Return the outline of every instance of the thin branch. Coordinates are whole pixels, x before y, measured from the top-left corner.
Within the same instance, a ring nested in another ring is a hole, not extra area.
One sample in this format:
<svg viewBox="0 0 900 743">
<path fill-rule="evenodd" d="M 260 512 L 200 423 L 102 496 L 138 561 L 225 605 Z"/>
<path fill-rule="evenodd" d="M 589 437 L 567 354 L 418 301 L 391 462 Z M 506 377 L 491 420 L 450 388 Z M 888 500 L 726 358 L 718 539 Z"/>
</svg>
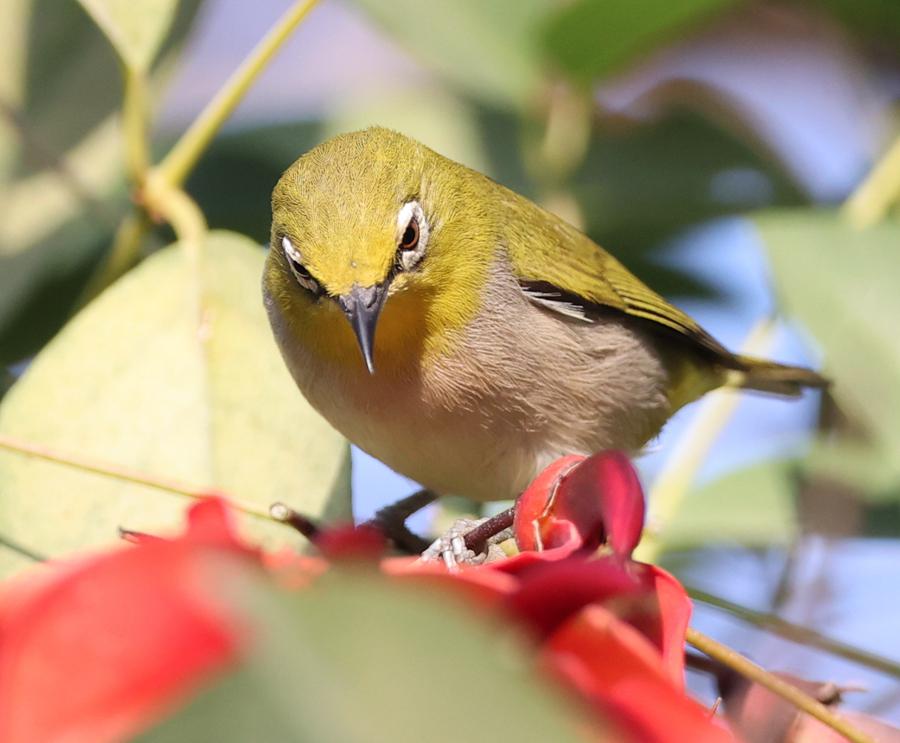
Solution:
<svg viewBox="0 0 900 743">
<path fill-rule="evenodd" d="M 856 189 L 846 201 L 842 209 L 844 215 L 854 227 L 862 228 L 875 224 L 883 218 L 892 204 L 900 197 L 900 138 L 898 138 L 875 166 L 866 178 Z"/>
<path fill-rule="evenodd" d="M 125 159 L 130 179 L 134 184 L 142 184 L 150 167 L 150 158 L 147 127 L 149 112 L 148 104 L 147 83 L 145 76 L 129 66 L 124 65 L 124 97 L 122 111 L 123 130 L 125 142 Z"/>
<path fill-rule="evenodd" d="M 757 611 L 729 601 L 699 589 L 685 586 L 688 594 L 694 599 L 727 612 L 752 625 L 794 642 L 808 646 L 815 647 L 831 654 L 883 672 L 896 678 L 900 678 L 900 662 L 885 658 L 826 636 L 814 630 L 790 622 L 772 614 Z"/>
<path fill-rule="evenodd" d="M 181 186 L 218 131 L 240 102 L 253 83 L 295 29 L 316 4 L 318 0 L 301 0 L 288 10 L 260 43 L 255 48 L 178 141 L 156 169 L 165 182 L 171 186 Z"/>
<path fill-rule="evenodd" d="M 321 530 L 317 524 L 307 517 L 301 514 L 282 502 L 275 502 L 269 506 L 269 514 L 275 520 L 292 528 L 313 543 L 321 534 Z"/>
<path fill-rule="evenodd" d="M 479 555 L 484 549 L 488 540 L 512 526 L 515 516 L 515 507 L 511 507 L 486 520 L 466 533 L 464 539 L 466 548 Z"/>
<path fill-rule="evenodd" d="M 687 642 L 711 658 L 730 668 L 751 681 L 759 684 L 768 690 L 842 735 L 853 743 L 875 743 L 871 737 L 855 728 L 842 717 L 795 686 L 770 673 L 737 652 L 700 632 L 692 628 L 688 628 L 686 638 Z"/>
<path fill-rule="evenodd" d="M 644 537 L 635 554 L 637 559 L 647 562 L 654 562 L 663 548 L 659 536 L 677 513 L 693 482 L 714 444 L 736 410 L 741 398 L 740 390 L 723 388 L 703 402 L 701 407 L 653 485 L 648 498 L 648 517 Z M 753 355 L 764 355 L 770 344 L 773 336 L 773 322 L 768 318 L 756 323 L 742 346 L 742 353 Z"/>
<path fill-rule="evenodd" d="M 0 434 L 0 449 L 21 455 L 40 459 L 60 465 L 138 485 L 149 487 L 193 499 L 208 497 L 216 492 L 211 488 L 199 488 L 176 480 L 160 477 L 133 469 L 75 454 L 61 451 L 53 448 L 21 440 L 4 434 Z M 274 520 L 269 513 L 228 496 L 224 496 L 238 511 L 269 520 Z"/>
<path fill-rule="evenodd" d="M 365 524 L 380 531 L 386 537 L 399 549 L 410 554 L 418 554 L 424 551 L 431 543 L 411 531 L 406 525 L 407 519 L 420 510 L 434 502 L 437 497 L 431 490 L 422 489 L 396 502 L 382 508 Z"/>
</svg>

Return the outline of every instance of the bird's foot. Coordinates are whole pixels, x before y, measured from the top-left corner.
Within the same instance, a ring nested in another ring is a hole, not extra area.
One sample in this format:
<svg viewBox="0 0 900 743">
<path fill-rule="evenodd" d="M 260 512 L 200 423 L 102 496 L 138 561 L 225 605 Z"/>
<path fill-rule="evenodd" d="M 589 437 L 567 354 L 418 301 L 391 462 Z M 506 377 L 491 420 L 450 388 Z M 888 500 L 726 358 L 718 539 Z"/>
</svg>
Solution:
<svg viewBox="0 0 900 743">
<path fill-rule="evenodd" d="M 420 558 L 422 562 L 442 561 L 449 570 L 453 571 L 458 569 L 460 565 L 478 565 L 504 558 L 506 554 L 499 545 L 513 536 L 512 525 L 513 508 L 493 517 L 479 520 L 467 519 L 458 519 L 450 529 L 432 543 L 422 554 Z"/>
</svg>

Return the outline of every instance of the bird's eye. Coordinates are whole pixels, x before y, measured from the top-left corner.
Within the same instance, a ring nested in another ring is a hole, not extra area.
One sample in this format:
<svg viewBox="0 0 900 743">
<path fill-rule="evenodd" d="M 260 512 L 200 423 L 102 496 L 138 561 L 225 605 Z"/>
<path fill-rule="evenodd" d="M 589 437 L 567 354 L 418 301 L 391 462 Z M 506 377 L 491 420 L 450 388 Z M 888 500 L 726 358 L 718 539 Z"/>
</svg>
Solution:
<svg viewBox="0 0 900 743">
<path fill-rule="evenodd" d="M 408 223 L 399 243 L 399 249 L 405 251 L 413 251 L 418 247 L 420 231 L 418 221 L 414 215 Z"/>
<path fill-rule="evenodd" d="M 424 256 L 429 236 L 429 225 L 419 201 L 413 200 L 403 205 L 397 217 L 397 248 L 396 265 L 398 270 L 405 271 L 411 270 L 417 266 Z"/>
<path fill-rule="evenodd" d="M 320 293 L 320 287 L 317 281 L 312 277 L 307 268 L 303 265 L 299 251 L 295 247 L 285 235 L 281 240 L 282 247 L 292 273 L 300 286 L 314 294 Z"/>
</svg>

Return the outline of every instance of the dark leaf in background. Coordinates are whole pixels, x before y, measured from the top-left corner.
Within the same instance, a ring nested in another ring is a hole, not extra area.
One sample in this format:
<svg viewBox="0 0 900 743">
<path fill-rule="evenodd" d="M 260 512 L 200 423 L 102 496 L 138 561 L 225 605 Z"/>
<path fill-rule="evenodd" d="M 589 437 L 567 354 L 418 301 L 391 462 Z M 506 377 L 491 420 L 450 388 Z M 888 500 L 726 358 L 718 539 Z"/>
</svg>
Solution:
<svg viewBox="0 0 900 743">
<path fill-rule="evenodd" d="M 260 244 L 268 243 L 271 219 L 271 192 L 282 172 L 302 154 L 320 142 L 323 126 L 320 121 L 260 127 L 223 135 L 215 141 L 187 182 L 187 189 L 194 196 L 212 227 L 227 229 L 246 235 Z"/>
<path fill-rule="evenodd" d="M 710 21 L 723 11 L 740 5 L 742 0 L 681 0 L 675 3 L 668 0 L 579 0 L 565 5 L 546 19 L 543 30 L 545 49 L 552 62 L 578 82 L 587 84 L 619 70 L 662 44 L 684 35 L 699 24 Z"/>
<path fill-rule="evenodd" d="M 625 263 L 639 277 L 665 296 L 713 296 L 713 289 L 679 267 L 662 265 L 659 245 L 686 228 L 723 215 L 734 214 L 764 204 L 793 205 L 805 199 L 783 169 L 766 152 L 696 114 L 681 109 L 654 123 L 612 126 L 612 122 L 601 119 L 583 165 L 572 180 L 590 236 Z"/>
<path fill-rule="evenodd" d="M 465 91 L 492 105 L 516 108 L 534 98 L 542 82 L 542 62 L 537 41 L 540 24 L 556 3 L 552 0 L 435 0 L 426 4 L 415 0 L 355 0 L 359 5 L 402 46 L 460 90 Z"/>
<path fill-rule="evenodd" d="M 820 7 L 833 15 L 840 23 L 866 40 L 882 41 L 892 43 L 892 50 L 896 52 L 896 43 L 900 37 L 900 4 L 892 0 L 815 0 L 811 5 Z"/>
</svg>

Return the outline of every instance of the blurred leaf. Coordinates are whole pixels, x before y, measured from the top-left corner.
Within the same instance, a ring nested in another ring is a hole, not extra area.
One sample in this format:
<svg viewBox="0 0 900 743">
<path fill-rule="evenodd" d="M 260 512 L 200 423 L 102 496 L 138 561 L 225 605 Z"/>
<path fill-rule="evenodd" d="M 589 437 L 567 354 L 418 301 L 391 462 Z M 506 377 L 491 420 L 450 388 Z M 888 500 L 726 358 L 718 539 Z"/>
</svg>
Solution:
<svg viewBox="0 0 900 743">
<path fill-rule="evenodd" d="M 540 56 L 536 39 L 537 29 L 547 11 L 555 6 L 555 0 L 494 0 L 488 3 L 477 0 L 434 0 L 426 4 L 415 0 L 355 0 L 366 11 L 406 48 L 449 80 L 453 85 L 465 90 L 494 105 L 517 106 L 524 103 L 535 94 L 542 77 Z"/>
<path fill-rule="evenodd" d="M 658 122 L 620 127 L 601 125 L 593 138 L 583 166 L 575 176 L 573 186 L 586 221 L 586 232 L 597 242 L 613 253 L 643 280 L 665 296 L 711 296 L 714 290 L 678 268 L 660 263 L 660 244 L 688 227 L 710 219 L 768 205 L 796 205 L 805 199 L 780 165 L 758 149 L 702 117 L 678 110 Z"/>
<path fill-rule="evenodd" d="M 236 231 L 250 236 L 261 244 L 268 242 L 271 219 L 271 193 L 279 177 L 296 158 L 321 141 L 321 125 L 317 122 L 264 126 L 232 133 L 227 131 L 216 139 L 187 181 L 187 190 L 194 196 L 211 226 Z"/>
<path fill-rule="evenodd" d="M 265 253 L 248 239 L 229 233 L 212 233 L 203 251 L 200 276 L 195 276 L 186 252 L 175 246 L 157 253 L 118 282 L 80 313 L 40 354 L 0 405 L 0 432 L 59 450 L 200 486 L 216 487 L 261 509 L 280 499 L 314 518 L 345 519 L 350 517 L 348 448 L 346 442 L 308 406 L 289 377 L 275 345 L 263 311 L 259 283 Z M 185 501 L 179 496 L 4 452 L 0 457 L 0 534 L 34 552 L 56 555 L 115 541 L 117 526 L 152 532 L 161 532 L 181 522 Z M 246 516 L 241 524 L 268 544 L 295 542 L 294 535 L 284 527 Z M 0 550 L 0 575 L 4 572 L 4 551 Z"/>
<path fill-rule="evenodd" d="M 5 102 L 20 118 L 17 128 L 22 150 L 16 166 L 19 178 L 43 170 L 58 160 L 60 155 L 80 141 L 114 111 L 121 97 L 121 74 L 115 52 L 105 40 L 102 33 L 79 5 L 71 0 L 27 0 L 24 17 L 15 22 L 8 6 L 0 12 L 0 18 L 10 24 L 0 34 L 20 33 L 23 41 L 15 58 L 1 74 L 14 78 L 15 92 L 11 91 Z"/>
<path fill-rule="evenodd" d="M 0 4 L 0 39 L 4 64 L 0 65 L 0 362 L 15 361 L 35 352 L 62 324 L 104 249 L 108 247 L 127 200 L 122 165 L 122 143 L 115 110 L 121 95 L 120 64 L 95 24 L 74 0 L 13 0 Z M 166 48 L 174 52 L 183 41 L 200 0 L 182 1 Z"/>
<path fill-rule="evenodd" d="M 755 547 L 788 543 L 797 533 L 795 505 L 795 480 L 790 462 L 776 460 L 766 462 L 730 473 L 690 492 L 673 519 L 666 527 L 661 537 L 666 550 L 712 545 L 736 544 Z"/>
<path fill-rule="evenodd" d="M 538 676 L 528 653 L 512 637 L 448 596 L 422 591 L 420 586 L 391 583 L 375 574 L 343 574 L 328 574 L 311 588 L 290 596 L 257 593 L 255 604 L 261 622 L 256 649 L 237 672 L 222 680 L 154 730 L 138 739 L 143 743 L 189 743 L 212 739 L 221 743 L 325 741 L 332 743 L 498 741 L 583 741 L 584 717 L 548 682 Z"/>
<path fill-rule="evenodd" d="M 896 454 L 900 449 L 900 345 L 897 341 L 897 329 L 900 325 L 900 293 L 897 289 L 897 272 L 900 265 L 900 223 L 892 219 L 864 231 L 854 229 L 833 212 L 806 210 L 759 213 L 754 219 L 768 248 L 780 301 L 787 315 L 800 319 L 823 349 L 826 373 L 834 380 L 833 394 L 838 404 L 872 441 L 871 451 L 883 453 L 882 467 L 889 471 L 897 471 Z M 851 477 L 854 466 L 841 470 Z M 832 473 L 842 468 L 837 461 Z"/>
<path fill-rule="evenodd" d="M 78 0 L 81 4 L 107 36 L 125 63 L 134 70 L 144 72 L 149 68 L 165 37 L 173 21 L 179 0 Z"/>
<path fill-rule="evenodd" d="M 551 58 L 566 71 L 581 82 L 588 83 L 613 71 L 649 52 L 656 46 L 667 41 L 729 8 L 738 6 L 741 0 L 681 0 L 675 3 L 668 0 L 579 0 L 566 4 L 549 18 L 543 31 L 546 49 Z"/>
<path fill-rule="evenodd" d="M 842 24 L 866 37 L 881 39 L 895 43 L 900 37 L 900 4 L 893 0 L 816 0 L 814 5 L 818 5 L 835 16 Z"/>
</svg>

